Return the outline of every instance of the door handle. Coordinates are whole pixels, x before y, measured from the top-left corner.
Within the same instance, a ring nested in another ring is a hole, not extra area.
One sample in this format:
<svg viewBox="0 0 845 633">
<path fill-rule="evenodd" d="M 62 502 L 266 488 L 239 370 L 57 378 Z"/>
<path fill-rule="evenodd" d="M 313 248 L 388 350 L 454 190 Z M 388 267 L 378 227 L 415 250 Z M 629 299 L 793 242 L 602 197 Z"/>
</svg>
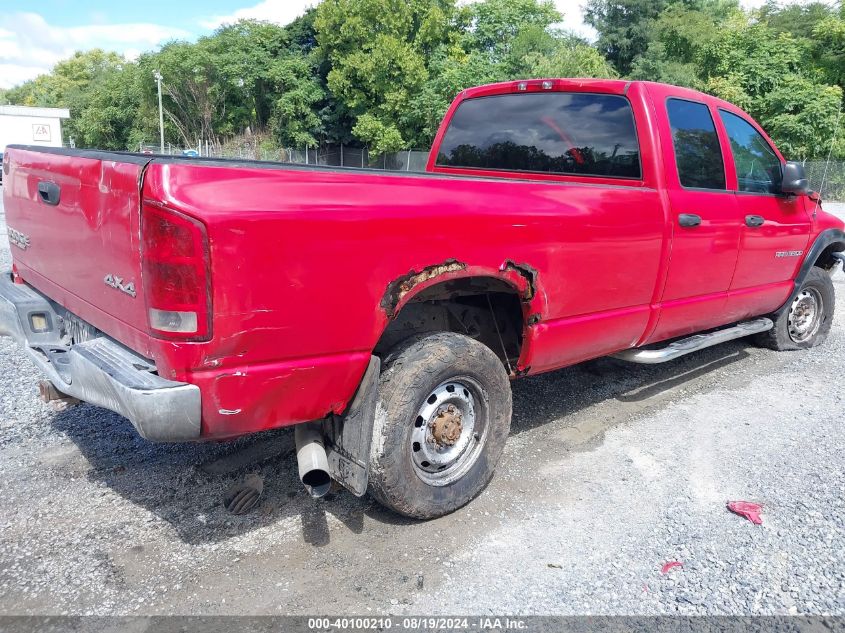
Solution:
<svg viewBox="0 0 845 633">
<path fill-rule="evenodd" d="M 60 188 L 56 183 L 45 181 L 39 181 L 37 187 L 39 196 L 41 201 L 49 205 L 55 206 L 59 204 L 60 198 Z"/>
<path fill-rule="evenodd" d="M 696 227 L 700 225 L 703 219 L 698 215 L 694 214 L 680 214 L 678 217 L 679 225 L 682 227 Z"/>
<path fill-rule="evenodd" d="M 745 218 L 745 222 L 748 227 L 759 227 L 764 224 L 765 220 L 762 216 L 754 215 L 747 215 Z"/>
</svg>

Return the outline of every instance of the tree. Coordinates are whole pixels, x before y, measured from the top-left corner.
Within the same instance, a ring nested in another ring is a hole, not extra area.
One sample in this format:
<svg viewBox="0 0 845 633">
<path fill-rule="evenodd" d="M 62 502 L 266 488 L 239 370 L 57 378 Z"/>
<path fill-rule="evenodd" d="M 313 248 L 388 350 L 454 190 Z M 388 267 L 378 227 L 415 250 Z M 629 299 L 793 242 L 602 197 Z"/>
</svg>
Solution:
<svg viewBox="0 0 845 633">
<path fill-rule="evenodd" d="M 315 23 L 319 50 L 329 67 L 327 86 L 339 104 L 352 115 L 354 136 L 376 152 L 429 145 L 450 102 L 463 89 L 488 82 L 534 76 L 613 76 L 613 70 L 588 43 L 551 28 L 563 18 L 550 0 L 490 0 L 459 6 L 452 0 L 415 0 L 407 3 L 396 0 L 328 0 L 319 6 Z"/>
<path fill-rule="evenodd" d="M 597 50 L 578 37 L 560 31 L 544 31 L 540 33 L 534 33 L 532 28 L 521 31 L 505 61 L 505 67 L 508 78 L 554 77 L 580 77 L 585 78 L 598 77 L 611 78 L 616 76 L 616 72 Z"/>
<path fill-rule="evenodd" d="M 675 4 L 664 9 L 653 23 L 653 38 L 646 51 L 633 62 L 631 77 L 639 79 L 648 79 L 700 89 L 743 107 L 765 127 L 785 154 L 796 159 L 817 157 L 827 152 L 835 123 L 842 92 L 840 87 L 825 84 L 824 72 L 814 61 L 814 45 L 809 41 L 795 36 L 787 29 L 772 29 L 767 21 L 725 4 L 724 11 L 713 11 L 713 7 Z M 769 5 L 760 12 L 772 19 L 773 5 Z M 836 48 L 831 41 L 827 50 L 835 54 Z M 822 29 L 825 22 L 819 22 L 815 29 Z"/>
<path fill-rule="evenodd" d="M 752 109 L 760 108 L 761 123 L 772 137 L 776 139 L 780 150 L 791 159 L 826 158 L 833 142 L 838 112 L 842 102 L 843 92 L 839 86 L 818 85 L 797 74 L 792 74 L 757 103 L 752 104 Z M 836 157 L 845 158 L 845 143 L 840 135 L 838 145 L 833 148 Z"/>
<path fill-rule="evenodd" d="M 300 54 L 290 53 L 275 60 L 268 70 L 267 76 L 274 98 L 271 103 L 270 118 L 270 126 L 276 136 L 283 144 L 298 147 L 316 147 L 318 143 L 318 136 L 324 128 L 317 109 L 318 104 L 325 99 L 326 95 L 314 72 L 314 65 L 310 56 Z"/>
<path fill-rule="evenodd" d="M 162 47 L 160 51 L 142 56 L 139 61 L 145 112 L 156 111 L 157 105 L 153 72 L 158 69 L 163 75 L 163 105 L 167 121 L 166 139 L 191 146 L 202 138 L 217 143 L 239 134 L 252 135 L 270 130 L 278 141 L 299 146 L 316 146 L 323 127 L 318 111 L 326 95 L 319 76 L 319 62 L 314 53 L 313 12 L 308 12 L 286 28 L 265 22 L 246 20 L 219 28 L 213 35 L 199 39 L 196 43 L 172 42 Z"/>
<path fill-rule="evenodd" d="M 137 65 L 128 63 L 117 69 L 108 69 L 98 78 L 96 85 L 90 88 L 86 105 L 72 115 L 75 144 L 79 147 L 87 147 L 114 150 L 123 150 L 138 147 L 132 134 L 138 123 L 139 110 L 142 97 Z"/>
<path fill-rule="evenodd" d="M 841 87 L 845 88 L 845 5 L 842 5 L 839 16 L 832 14 L 816 23 L 812 32 L 813 42 L 815 43 L 814 56 L 828 81 L 834 82 Z"/>
<path fill-rule="evenodd" d="M 157 53 L 142 55 L 139 61 L 141 81 L 149 112 L 153 110 L 157 92 L 153 72 L 158 71 L 163 75 L 162 86 L 164 115 L 169 125 L 166 140 L 176 141 L 191 147 L 200 138 L 214 140 L 218 138 L 216 122 L 226 118 L 227 95 L 228 85 L 221 82 L 216 61 L 204 43 L 200 41 L 195 45 L 185 42 L 173 42 L 166 45 Z M 173 137 L 172 130 L 177 132 L 178 138 Z"/>
<path fill-rule="evenodd" d="M 126 143 L 138 110 L 139 98 L 134 74 L 135 66 L 116 54 L 98 49 L 77 53 L 70 58 L 56 64 L 51 73 L 40 76 L 6 92 L 6 97 L 10 102 L 22 105 L 69 108 L 72 117 L 64 124 L 64 136 L 80 147 L 100 147 L 106 149 L 126 149 Z"/>
<path fill-rule="evenodd" d="M 660 34 L 660 28 L 655 24 L 663 11 L 673 5 L 679 9 L 699 11 L 716 19 L 721 19 L 738 9 L 738 0 L 645 0 L 589 0 L 584 8 L 584 21 L 598 32 L 597 48 L 622 75 L 628 75 L 634 67 L 635 60 L 646 53 L 650 45 Z"/>
<path fill-rule="evenodd" d="M 495 64 L 487 53 L 478 51 L 464 52 L 449 51 L 444 48 L 434 54 L 430 63 L 430 78 L 411 102 L 403 115 L 404 123 L 409 129 L 416 129 L 416 134 L 408 139 L 408 145 L 412 147 L 427 147 L 431 144 L 443 117 L 451 102 L 461 90 L 474 86 L 504 80 L 506 75 L 501 65 Z"/>
<path fill-rule="evenodd" d="M 633 61 L 630 76 L 635 79 L 656 81 L 698 89 L 704 89 L 706 81 L 702 75 L 701 57 L 706 49 L 712 45 L 718 36 L 720 27 L 716 17 L 712 13 L 694 9 L 680 4 L 668 6 L 655 20 L 652 29 L 653 37 L 648 46 L 647 50 Z"/>
<path fill-rule="evenodd" d="M 454 21 L 459 14 L 453 0 L 328 0 L 317 7 L 315 23 L 319 52 L 331 67 L 327 77 L 328 87 L 337 100 L 350 112 L 355 122 L 353 134 L 377 152 L 399 150 L 413 137 L 415 131 L 404 114 L 429 79 L 428 65 L 435 51 L 454 43 Z"/>
<path fill-rule="evenodd" d="M 811 40 L 814 36 L 814 30 L 822 22 L 835 15 L 834 9 L 826 3 L 817 1 L 806 4 L 793 3 L 785 5 L 774 0 L 768 0 L 764 6 L 758 11 L 759 20 L 775 33 L 788 33 L 798 39 Z"/>
<path fill-rule="evenodd" d="M 604 56 L 621 74 L 626 75 L 631 71 L 634 60 L 645 52 L 652 38 L 652 24 L 668 4 L 668 0 L 589 0 L 584 8 L 584 21 L 598 32 L 597 47 Z"/>
<path fill-rule="evenodd" d="M 496 57 L 508 54 L 512 45 L 526 38 L 543 34 L 553 24 L 561 22 L 564 17 L 556 9 L 552 0 L 487 0 L 483 2 L 476 2 L 471 5 L 472 47 L 476 49 L 490 52 Z"/>
<path fill-rule="evenodd" d="M 769 27 L 745 14 L 738 14 L 719 27 L 718 36 L 702 49 L 698 62 L 706 90 L 738 105 L 749 112 L 773 137 L 778 145 L 790 159 L 814 158 L 826 155 L 836 122 L 842 98 L 842 89 L 837 86 L 825 85 L 822 71 L 812 66 L 807 45 L 787 32 L 774 33 Z"/>
</svg>

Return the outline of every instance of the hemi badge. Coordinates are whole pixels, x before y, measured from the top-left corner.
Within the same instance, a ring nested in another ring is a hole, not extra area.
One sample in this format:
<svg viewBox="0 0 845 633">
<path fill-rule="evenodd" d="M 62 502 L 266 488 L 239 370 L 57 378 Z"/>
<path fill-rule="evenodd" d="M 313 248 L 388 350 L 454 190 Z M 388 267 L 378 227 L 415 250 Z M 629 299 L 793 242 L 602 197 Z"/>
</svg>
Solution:
<svg viewBox="0 0 845 633">
<path fill-rule="evenodd" d="M 16 246 L 23 250 L 25 250 L 31 245 L 30 237 L 10 227 L 7 227 L 7 231 L 10 244 Z"/>
<path fill-rule="evenodd" d="M 797 257 L 803 255 L 804 251 L 802 250 L 794 250 L 790 251 L 778 251 L 774 254 L 776 258 Z"/>
</svg>

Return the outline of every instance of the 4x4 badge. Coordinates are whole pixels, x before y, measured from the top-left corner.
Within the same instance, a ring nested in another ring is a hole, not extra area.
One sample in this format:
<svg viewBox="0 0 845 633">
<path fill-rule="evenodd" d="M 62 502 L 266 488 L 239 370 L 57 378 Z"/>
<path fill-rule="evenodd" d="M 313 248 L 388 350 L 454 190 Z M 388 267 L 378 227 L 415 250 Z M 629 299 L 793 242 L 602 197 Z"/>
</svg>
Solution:
<svg viewBox="0 0 845 633">
<path fill-rule="evenodd" d="M 137 296 L 134 282 L 130 282 L 125 285 L 123 279 L 108 273 L 103 280 L 105 284 L 126 294 L 134 298 Z"/>
</svg>

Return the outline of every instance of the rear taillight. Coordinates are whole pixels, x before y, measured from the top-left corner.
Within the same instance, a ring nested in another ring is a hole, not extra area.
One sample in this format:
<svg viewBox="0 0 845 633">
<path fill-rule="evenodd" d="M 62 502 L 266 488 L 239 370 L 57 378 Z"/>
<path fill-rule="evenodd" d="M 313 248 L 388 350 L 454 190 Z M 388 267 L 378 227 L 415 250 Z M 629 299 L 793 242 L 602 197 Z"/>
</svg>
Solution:
<svg viewBox="0 0 845 633">
<path fill-rule="evenodd" d="M 208 340 L 211 335 L 211 284 L 209 268 L 209 244 L 205 227 L 201 222 L 174 211 L 147 203 L 143 207 L 141 218 L 142 258 L 143 282 L 151 334 L 161 338 L 188 340 Z"/>
</svg>

